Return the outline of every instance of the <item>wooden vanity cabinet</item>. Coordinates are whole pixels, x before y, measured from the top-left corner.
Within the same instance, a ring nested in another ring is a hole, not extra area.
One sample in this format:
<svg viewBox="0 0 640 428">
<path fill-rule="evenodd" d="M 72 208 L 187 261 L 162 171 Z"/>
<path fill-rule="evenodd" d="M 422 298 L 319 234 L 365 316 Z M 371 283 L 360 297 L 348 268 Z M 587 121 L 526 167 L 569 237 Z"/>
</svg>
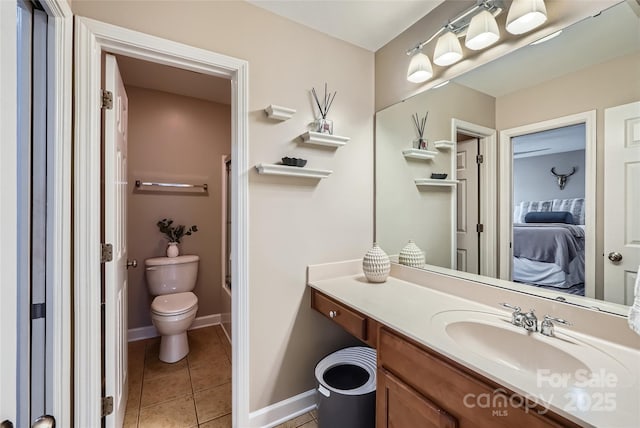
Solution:
<svg viewBox="0 0 640 428">
<path fill-rule="evenodd" d="M 378 331 L 378 372 L 376 402 L 376 427 L 475 427 L 479 428 L 518 427 L 575 427 L 579 426 L 512 392 L 498 384 L 437 353 L 398 334 L 383 326 Z"/>
<path fill-rule="evenodd" d="M 342 303 L 312 288 L 310 306 L 377 350 L 376 428 L 448 428 L 577 427 L 581 426 L 555 414 L 454 361 L 400 334 Z"/>
</svg>

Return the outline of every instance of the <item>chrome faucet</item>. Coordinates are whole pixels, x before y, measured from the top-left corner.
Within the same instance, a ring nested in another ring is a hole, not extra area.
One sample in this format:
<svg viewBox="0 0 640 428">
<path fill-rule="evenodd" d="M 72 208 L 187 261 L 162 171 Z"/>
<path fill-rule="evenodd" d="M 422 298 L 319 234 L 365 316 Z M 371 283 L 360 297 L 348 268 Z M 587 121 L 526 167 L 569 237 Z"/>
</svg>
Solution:
<svg viewBox="0 0 640 428">
<path fill-rule="evenodd" d="M 514 326 L 526 328 L 525 329 L 530 332 L 538 332 L 538 321 L 535 312 L 532 308 L 528 313 L 522 313 L 520 307 L 516 306 L 506 303 L 501 303 L 501 306 L 513 310 L 512 317 L 512 323 Z"/>
<path fill-rule="evenodd" d="M 551 337 L 555 337 L 554 330 L 554 326 L 553 322 L 555 322 L 564 325 L 571 326 L 571 323 L 563 319 L 552 317 L 548 315 L 545 315 L 543 320 L 540 326 L 540 331 L 543 335 Z"/>
<path fill-rule="evenodd" d="M 534 308 L 533 310 L 532 308 L 529 312 L 523 315 L 523 326 L 527 331 L 532 332 L 537 332 L 538 330 L 538 320 L 535 314 Z"/>
</svg>

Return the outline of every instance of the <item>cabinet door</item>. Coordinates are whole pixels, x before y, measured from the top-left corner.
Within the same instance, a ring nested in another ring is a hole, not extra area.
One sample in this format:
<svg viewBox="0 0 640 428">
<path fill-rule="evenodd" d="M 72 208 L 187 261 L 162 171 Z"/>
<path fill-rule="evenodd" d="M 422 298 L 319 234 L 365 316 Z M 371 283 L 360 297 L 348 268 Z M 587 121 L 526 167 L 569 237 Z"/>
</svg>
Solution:
<svg viewBox="0 0 640 428">
<path fill-rule="evenodd" d="M 376 420 L 377 428 L 408 428 L 412 427 L 429 428 L 458 428 L 457 420 L 435 404 L 382 368 L 377 370 Z"/>
</svg>

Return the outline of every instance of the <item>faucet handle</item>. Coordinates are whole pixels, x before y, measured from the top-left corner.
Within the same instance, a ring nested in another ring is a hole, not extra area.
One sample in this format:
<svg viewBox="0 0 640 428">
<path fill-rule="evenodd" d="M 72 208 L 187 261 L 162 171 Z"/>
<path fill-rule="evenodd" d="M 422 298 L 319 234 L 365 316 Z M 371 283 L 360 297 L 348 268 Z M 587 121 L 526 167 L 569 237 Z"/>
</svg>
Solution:
<svg viewBox="0 0 640 428">
<path fill-rule="evenodd" d="M 519 306 L 515 306 L 508 303 L 500 303 L 501 306 L 512 310 L 516 313 L 520 313 L 521 312 L 521 308 Z"/>
<path fill-rule="evenodd" d="M 523 325 L 523 318 L 524 314 L 522 314 L 521 309 L 519 306 L 515 306 L 508 303 L 500 303 L 500 305 L 506 308 L 513 310 L 512 317 L 512 324 L 519 327 Z"/>
<path fill-rule="evenodd" d="M 545 315 L 540 329 L 541 334 L 546 336 L 553 337 L 554 335 L 554 323 L 556 323 L 568 326 L 572 325 L 570 322 L 560 318 L 553 317 L 549 315 Z"/>
</svg>

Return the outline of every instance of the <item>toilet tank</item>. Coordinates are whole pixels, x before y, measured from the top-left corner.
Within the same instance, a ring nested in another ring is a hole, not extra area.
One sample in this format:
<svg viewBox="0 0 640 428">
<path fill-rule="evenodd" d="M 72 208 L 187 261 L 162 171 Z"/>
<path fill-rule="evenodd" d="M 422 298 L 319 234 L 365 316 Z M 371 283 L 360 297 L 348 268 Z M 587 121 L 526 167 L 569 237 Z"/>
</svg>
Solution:
<svg viewBox="0 0 640 428">
<path fill-rule="evenodd" d="M 199 258 L 197 255 L 182 255 L 184 256 L 151 258 L 145 260 L 145 271 L 148 288 L 150 293 L 155 296 L 190 291 L 194 289 L 197 277 Z"/>
</svg>

